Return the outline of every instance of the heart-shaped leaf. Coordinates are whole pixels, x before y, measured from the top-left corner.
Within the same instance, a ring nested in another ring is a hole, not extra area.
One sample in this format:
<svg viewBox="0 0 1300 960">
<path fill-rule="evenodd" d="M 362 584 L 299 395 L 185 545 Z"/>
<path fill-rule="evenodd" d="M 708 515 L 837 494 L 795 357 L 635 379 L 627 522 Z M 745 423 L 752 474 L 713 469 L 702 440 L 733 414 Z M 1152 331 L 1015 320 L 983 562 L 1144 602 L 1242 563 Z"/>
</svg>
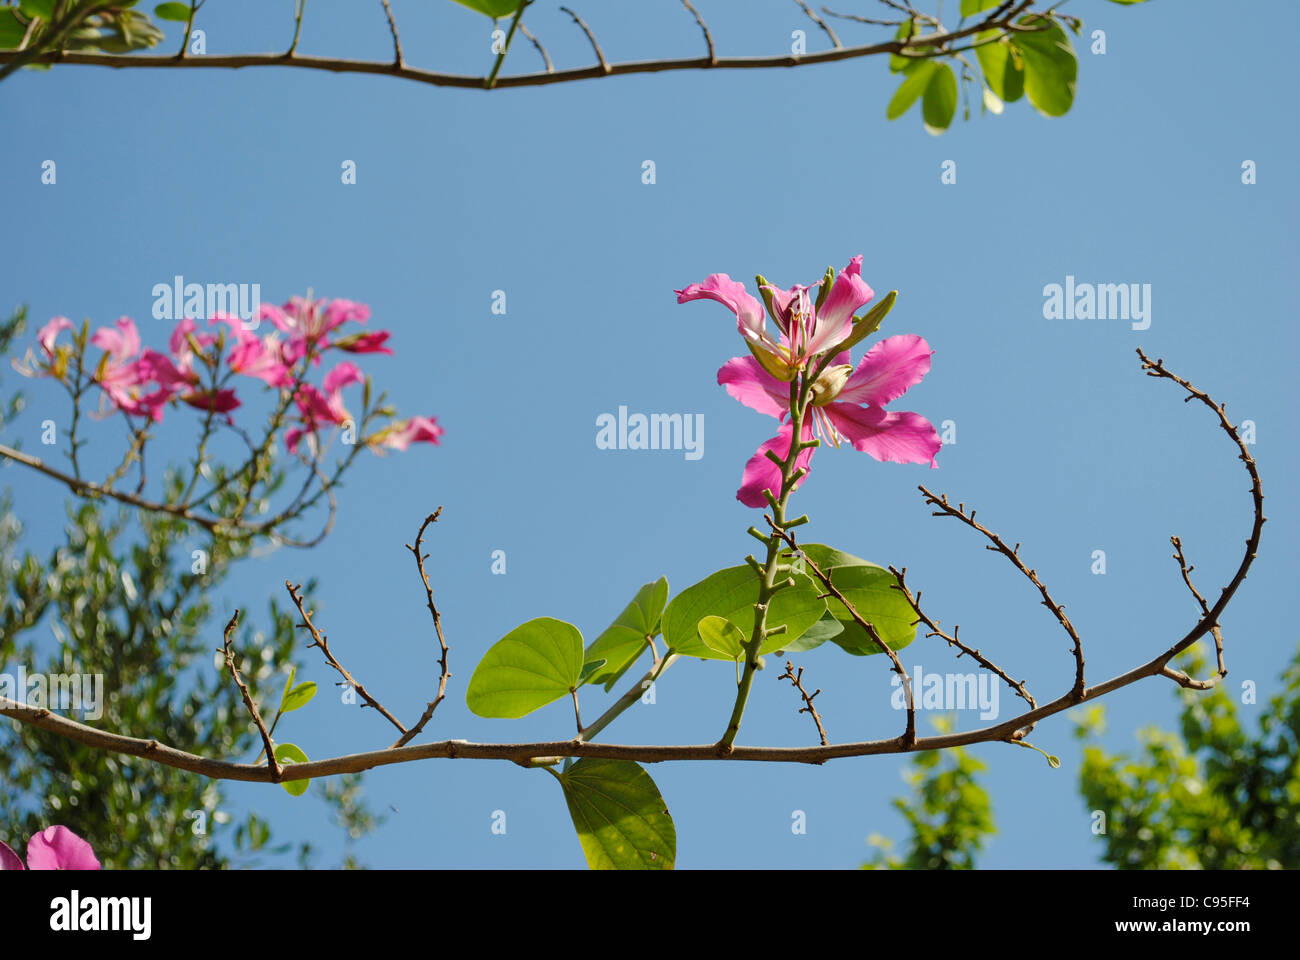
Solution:
<svg viewBox="0 0 1300 960">
<path fill-rule="evenodd" d="M 746 638 L 753 633 L 754 604 L 758 602 L 760 585 L 754 571 L 748 565 L 720 570 L 680 593 L 668 606 L 663 615 L 663 637 L 669 648 L 681 655 L 711 659 L 734 659 L 711 648 L 701 640 L 698 631 L 699 621 L 708 616 L 722 617 L 735 625 Z M 796 585 L 781 590 L 770 600 L 766 621 L 769 629 L 785 624 L 786 632 L 767 637 L 759 652 L 766 653 L 784 646 L 795 640 L 820 619 L 827 607 L 818 590 L 808 577 L 795 573 Z"/>
<path fill-rule="evenodd" d="M 581 632 L 572 624 L 552 618 L 536 618 L 514 629 L 490 648 L 479 662 L 469 683 L 466 696 L 467 704 L 474 713 L 482 717 L 515 718 L 521 717 L 566 695 L 578 685 L 583 667 L 583 647 Z"/>
<path fill-rule="evenodd" d="M 274 753 L 276 759 L 283 768 L 290 766 L 295 763 L 308 763 L 308 757 L 297 745 L 290 743 L 281 743 L 275 747 Z M 292 796 L 300 796 L 307 792 L 311 783 L 310 779 L 302 779 L 298 780 L 283 780 L 280 785 Z M 285 776 L 289 775 L 289 770 L 284 770 Z"/>
<path fill-rule="evenodd" d="M 643 585 L 634 598 L 610 627 L 600 634 L 587 649 L 584 658 L 586 663 L 603 658 L 606 662 L 604 666 L 588 675 L 584 683 L 604 683 L 608 692 L 648 647 L 646 638 L 655 636 L 659 631 L 659 621 L 667 601 L 669 588 L 667 579 L 662 576 L 659 580 Z"/>
<path fill-rule="evenodd" d="M 673 869 L 675 862 L 676 834 L 673 822 L 661 794 L 649 774 L 635 762 L 584 757 L 558 775 L 589 869 Z"/>
</svg>

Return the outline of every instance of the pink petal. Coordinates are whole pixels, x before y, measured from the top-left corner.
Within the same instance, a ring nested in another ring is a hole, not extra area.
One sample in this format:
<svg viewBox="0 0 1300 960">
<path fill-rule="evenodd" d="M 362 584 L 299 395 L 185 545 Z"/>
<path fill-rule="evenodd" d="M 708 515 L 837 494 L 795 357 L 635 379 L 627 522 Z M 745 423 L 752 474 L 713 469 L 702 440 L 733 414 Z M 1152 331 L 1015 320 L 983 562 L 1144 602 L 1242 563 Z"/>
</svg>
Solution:
<svg viewBox="0 0 1300 960">
<path fill-rule="evenodd" d="M 912 386 L 921 381 L 930 368 L 933 351 L 924 339 L 916 335 L 895 335 L 878 342 L 864 355 L 857 368 L 837 399 L 844 402 L 884 405 L 901 396 Z"/>
<path fill-rule="evenodd" d="M 0 841 L 0 871 L 18 871 L 26 869 L 21 859 L 4 843 Z"/>
<path fill-rule="evenodd" d="M 941 446 L 941 441 L 933 425 L 919 413 L 886 411 L 876 407 L 866 408 L 852 403 L 834 402 L 822 408 L 838 431 L 851 441 L 854 448 L 867 453 L 878 460 L 902 463 L 929 463 L 932 468 L 936 467 L 934 458 Z"/>
<path fill-rule="evenodd" d="M 49 827 L 32 837 L 27 848 L 28 867 L 32 870 L 97 870 L 102 868 L 90 844 L 65 827 L 56 825 Z"/>
<path fill-rule="evenodd" d="M 717 380 L 733 398 L 759 412 L 781 419 L 788 410 L 790 386 L 770 375 L 753 356 L 732 358 L 718 370 Z"/>
<path fill-rule="evenodd" d="M 380 445 L 404 451 L 414 442 L 431 442 L 437 444 L 444 431 L 436 422 L 434 418 L 420 416 L 416 416 L 404 421 L 396 423 L 384 433 L 380 441 Z"/>
<path fill-rule="evenodd" d="M 765 312 L 761 302 L 747 292 L 742 282 L 734 281 L 725 273 L 711 274 L 703 283 L 692 284 L 681 290 L 675 290 L 678 304 L 700 299 L 710 299 L 723 304 L 737 316 L 739 332 L 747 339 L 754 342 L 771 342 L 765 330 Z"/>
<path fill-rule="evenodd" d="M 54 352 L 54 342 L 59 332 L 66 329 L 73 329 L 73 325 L 67 317 L 56 316 L 38 330 L 37 340 L 47 357 L 52 357 Z"/>
<path fill-rule="evenodd" d="M 343 299 L 333 299 L 325 310 L 326 321 L 322 332 L 327 332 L 347 322 L 365 323 L 370 315 L 369 307 L 365 304 Z"/>
<path fill-rule="evenodd" d="M 345 361 L 338 364 L 325 376 L 322 386 L 327 393 L 336 393 L 349 384 L 362 382 L 364 377 L 359 368 L 350 362 Z"/>
<path fill-rule="evenodd" d="M 95 332 L 91 339 L 92 344 L 106 351 L 117 360 L 124 360 L 134 356 L 140 351 L 140 342 L 138 332 L 133 321 L 126 316 L 116 320 L 117 329 L 102 327 Z"/>
<path fill-rule="evenodd" d="M 837 275 L 830 293 L 818 313 L 816 332 L 809 346 L 809 353 L 817 353 L 841 341 L 849 333 L 854 313 L 873 298 L 874 292 L 868 284 L 860 278 L 860 270 L 863 257 L 859 255 L 853 258 L 848 266 Z"/>
<path fill-rule="evenodd" d="M 780 429 L 778 435 L 760 446 L 754 456 L 747 462 L 742 479 L 742 484 L 736 495 L 739 501 L 748 507 L 763 508 L 768 505 L 763 490 L 770 490 L 774 496 L 779 496 L 781 480 L 780 467 L 765 455 L 770 449 L 783 459 L 789 455 L 793 427 L 791 423 L 786 423 Z M 809 466 L 815 448 L 808 448 L 799 455 L 796 466 L 805 468 Z M 812 438 L 813 425 L 810 418 L 801 432 L 805 440 Z"/>
<path fill-rule="evenodd" d="M 241 404 L 237 397 L 234 389 L 227 388 L 214 391 L 194 391 L 181 396 L 180 399 L 188 405 L 205 412 L 227 413 L 238 408 Z"/>
</svg>

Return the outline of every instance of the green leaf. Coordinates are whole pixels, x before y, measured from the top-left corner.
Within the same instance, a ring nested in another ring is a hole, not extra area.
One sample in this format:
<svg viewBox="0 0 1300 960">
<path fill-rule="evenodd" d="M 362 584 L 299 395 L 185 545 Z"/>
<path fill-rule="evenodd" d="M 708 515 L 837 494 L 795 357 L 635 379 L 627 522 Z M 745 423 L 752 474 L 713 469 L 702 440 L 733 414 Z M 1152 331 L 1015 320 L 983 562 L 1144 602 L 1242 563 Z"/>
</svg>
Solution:
<svg viewBox="0 0 1300 960">
<path fill-rule="evenodd" d="M 566 695 L 578 685 L 583 665 L 583 646 L 581 632 L 574 625 L 552 618 L 537 618 L 520 625 L 488 649 L 477 666 L 468 686 L 466 700 L 471 711 L 482 717 L 513 718 L 521 717 Z"/>
<path fill-rule="evenodd" d="M 843 632 L 845 628 L 843 624 L 828 612 L 823 617 L 800 637 L 794 641 L 784 645 L 777 653 L 792 653 L 803 652 L 814 649 Z"/>
<path fill-rule="evenodd" d="M 941 134 L 948 128 L 955 113 L 958 99 L 958 88 L 955 74 L 949 65 L 944 63 L 934 72 L 925 92 L 922 107 L 923 119 L 926 130 L 933 135 Z"/>
<path fill-rule="evenodd" d="M 296 763 L 308 763 L 308 757 L 299 747 L 291 743 L 281 743 L 274 748 L 275 759 L 284 767 Z M 286 780 L 281 782 L 281 786 L 292 796 L 300 796 L 307 792 L 311 783 L 310 779 L 301 779 L 299 780 Z"/>
<path fill-rule="evenodd" d="M 585 683 L 604 683 L 608 692 L 647 648 L 646 636 L 655 636 L 659 630 L 659 620 L 666 604 L 669 590 L 668 580 L 662 576 L 659 580 L 643 585 L 634 598 L 610 627 L 600 634 L 587 649 L 583 659 L 588 662 L 601 658 L 606 660 L 604 667 L 590 675 Z"/>
<path fill-rule="evenodd" d="M 1024 94 L 1024 69 L 1013 53 L 1009 40 L 1003 39 L 993 42 L 985 42 L 975 48 L 987 86 L 1004 102 L 1014 102 Z M 999 31 L 989 30 L 976 34 L 976 42 L 987 41 L 999 35 Z"/>
<path fill-rule="evenodd" d="M 582 758 L 562 774 L 557 774 L 589 868 L 594 869 L 673 869 L 675 863 L 676 837 L 674 824 L 659 790 L 648 773 L 635 762 L 605 759 Z"/>
<path fill-rule="evenodd" d="M 919 25 L 915 25 L 914 21 L 909 20 L 901 23 L 893 39 L 903 42 L 919 32 Z M 889 68 L 891 73 L 898 73 L 905 69 L 910 63 L 914 62 L 914 58 L 891 53 L 889 60 Z"/>
<path fill-rule="evenodd" d="M 1077 74 L 1077 60 L 1067 34 L 1057 23 L 1052 23 L 1050 27 L 1038 32 L 1015 33 L 1013 41 L 1022 58 L 1025 73 L 1024 90 L 1033 106 L 1047 116 L 1060 116 L 1069 111 L 1074 98 Z M 1031 25 L 1044 23 L 1043 18 L 1032 14 L 1021 18 L 1020 24 Z"/>
<path fill-rule="evenodd" d="M 21 0 L 18 6 L 23 15 L 29 18 L 39 18 L 48 22 L 53 20 L 56 0 Z"/>
<path fill-rule="evenodd" d="M 760 584 L 753 570 L 747 565 L 720 570 L 680 593 L 668 606 L 663 615 L 663 635 L 668 648 L 681 655 L 709 659 L 733 659 L 711 648 L 701 640 L 698 630 L 699 621 L 708 616 L 722 617 L 736 626 L 747 639 L 753 632 L 754 604 L 758 601 Z M 758 652 L 765 653 L 781 648 L 797 639 L 821 618 L 826 608 L 821 592 L 807 576 L 795 574 L 796 585 L 780 590 L 770 602 L 766 621 L 769 629 L 786 623 L 786 632 L 768 637 Z"/>
<path fill-rule="evenodd" d="M 1002 0 L 962 0 L 960 10 L 960 16 L 964 18 L 997 7 L 1001 4 Z"/>
<path fill-rule="evenodd" d="M 872 564 L 836 567 L 829 574 L 831 581 L 867 622 L 871 623 L 883 641 L 896 651 L 910 644 L 916 636 L 915 613 L 901 591 L 894 589 L 897 580 L 890 571 Z M 883 652 L 862 627 L 854 620 L 846 607 L 832 597 L 828 602 L 828 610 L 844 624 L 844 632 L 830 639 L 851 654 L 863 656 Z"/>
<path fill-rule="evenodd" d="M 584 663 L 579 678 L 579 685 L 587 683 L 591 674 L 596 670 L 605 665 L 606 660 L 602 659 L 589 661 Z"/>
<path fill-rule="evenodd" d="M 296 710 L 308 704 L 315 696 L 317 692 L 317 684 L 313 681 L 306 681 L 290 690 L 286 689 L 285 693 L 282 699 L 281 712 L 286 713 Z"/>
<path fill-rule="evenodd" d="M 0 8 L 0 49 L 14 49 L 21 43 L 26 31 L 26 27 L 18 21 L 17 17 L 12 8 Z"/>
<path fill-rule="evenodd" d="M 990 89 L 986 86 L 982 86 L 983 105 L 984 109 L 996 115 L 1000 115 L 1004 109 L 1003 101 Z"/>
<path fill-rule="evenodd" d="M 799 550 L 821 569 L 824 574 L 836 567 L 843 566 L 877 566 L 862 558 L 823 544 L 814 543 L 802 545 Z"/>
<path fill-rule="evenodd" d="M 745 637 L 739 628 L 728 620 L 717 616 L 706 616 L 699 621 L 698 628 L 699 637 L 706 646 L 730 659 L 739 659 L 743 654 Z"/>
<path fill-rule="evenodd" d="M 520 5 L 520 0 L 453 0 L 462 5 L 496 19 L 512 15 L 517 11 Z"/>
<path fill-rule="evenodd" d="M 925 91 L 939 65 L 935 60 L 915 60 L 903 71 L 904 80 L 887 105 L 887 118 L 893 120 L 905 113 Z"/>
<path fill-rule="evenodd" d="M 167 2 L 157 5 L 154 9 L 155 15 L 161 19 L 184 23 L 189 21 L 191 10 L 190 4 L 178 2 Z"/>
</svg>

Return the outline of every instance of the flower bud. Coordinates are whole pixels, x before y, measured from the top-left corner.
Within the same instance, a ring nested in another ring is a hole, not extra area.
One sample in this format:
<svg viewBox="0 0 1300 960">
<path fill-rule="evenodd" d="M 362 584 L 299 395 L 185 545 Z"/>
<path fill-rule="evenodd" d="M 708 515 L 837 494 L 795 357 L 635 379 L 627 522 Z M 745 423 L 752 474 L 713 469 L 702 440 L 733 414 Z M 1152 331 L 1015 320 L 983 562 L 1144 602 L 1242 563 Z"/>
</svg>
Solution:
<svg viewBox="0 0 1300 960">
<path fill-rule="evenodd" d="M 851 364 L 842 364 L 828 367 L 818 378 L 812 386 L 812 403 L 816 406 L 824 406 L 834 400 L 845 386 L 854 369 Z"/>
</svg>

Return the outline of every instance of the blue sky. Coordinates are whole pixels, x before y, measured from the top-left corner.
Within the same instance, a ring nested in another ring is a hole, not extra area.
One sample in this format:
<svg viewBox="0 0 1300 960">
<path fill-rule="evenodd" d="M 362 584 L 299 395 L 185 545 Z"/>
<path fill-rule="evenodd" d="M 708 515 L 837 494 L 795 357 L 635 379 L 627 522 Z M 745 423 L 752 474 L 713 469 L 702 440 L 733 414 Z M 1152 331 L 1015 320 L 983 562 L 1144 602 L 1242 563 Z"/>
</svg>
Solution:
<svg viewBox="0 0 1300 960">
<path fill-rule="evenodd" d="M 429 619 L 405 544 L 430 508 L 446 505 L 428 546 L 455 677 L 428 734 L 484 741 L 567 737 L 572 713 L 563 701 L 519 721 L 478 719 L 464 705 L 464 688 L 482 652 L 518 623 L 541 615 L 570 620 L 593 640 L 644 582 L 666 574 L 675 592 L 752 551 L 745 529 L 760 517 L 734 500 L 743 465 L 774 424 L 729 398 L 713 379 L 719 365 L 743 351 L 731 316 L 717 304 L 675 305 L 671 290 L 715 272 L 808 284 L 860 252 L 869 284 L 901 294 L 881 333 L 921 333 L 935 349 L 931 374 L 894 406 L 957 426 L 935 469 L 879 463 L 854 451 L 821 451 L 795 505 L 814 519 L 806 535 L 884 564 L 905 565 L 933 614 L 1026 678 L 1041 703 L 1067 690 L 1073 672 L 1066 638 L 1020 576 L 957 524 L 932 518 L 915 488 L 921 482 L 970 504 L 1029 559 L 1081 629 L 1094 682 L 1149 659 L 1188 629 L 1196 611 L 1169 556 L 1169 535 L 1180 535 L 1208 595 L 1234 571 L 1250 519 L 1246 477 L 1209 413 L 1138 370 L 1138 345 L 1255 422 L 1269 518 L 1258 563 L 1225 617 L 1231 690 L 1250 679 L 1265 701 L 1296 642 L 1284 603 L 1296 571 L 1295 444 L 1282 440 L 1295 421 L 1296 131 L 1280 112 L 1300 10 L 1282 1 L 1256 5 L 1258 28 L 1225 30 L 1218 4 L 1153 2 L 1133 9 L 1093 0 L 1067 6 L 1086 21 L 1076 105 L 1064 119 L 1047 119 L 1020 102 L 931 138 L 914 112 L 890 124 L 883 115 L 896 81 L 881 58 L 790 70 L 648 75 L 491 93 L 439 89 L 398 80 L 291 70 L 112 71 L 80 66 L 19 75 L 0 85 L 7 228 L 0 232 L 3 300 L 31 305 L 32 319 L 135 316 L 147 341 L 164 339 L 172 324 L 150 318 L 153 284 L 172 279 L 259 282 L 268 302 L 306 291 L 364 301 L 398 352 L 367 365 L 403 412 L 434 414 L 447 431 L 441 446 L 363 460 L 347 480 L 335 533 L 311 552 L 284 550 L 244 563 L 221 590 L 224 604 L 262 611 L 285 579 L 319 578 L 318 614 L 340 658 L 399 715 L 416 717 L 437 681 Z M 905 757 L 842 760 L 822 767 L 720 763 L 660 765 L 651 770 L 675 817 L 679 867 L 849 867 L 864 859 L 868 834 L 903 835 L 889 800 L 904 790 Z M 356 849 L 371 867 L 581 867 L 582 855 L 552 778 L 508 763 L 435 761 L 368 773 L 367 798 L 389 820 Z M 1034 752 L 981 744 L 999 829 L 984 866 L 1093 867 L 1100 848 L 1077 790 L 1078 751 L 1065 715 L 1041 723 L 1032 739 L 1064 762 L 1055 772 Z M 626 743 L 709 743 L 726 724 L 734 682 L 727 664 L 681 662 L 659 683 L 656 703 L 627 712 L 602 738 Z M 883 660 L 850 658 L 831 645 L 800 657 L 833 741 L 893 736 L 901 727 Z M 469 73 L 487 69 L 490 22 L 451 4 L 393 2 L 409 62 Z M 699 54 L 700 34 L 684 11 L 591 4 L 582 12 L 612 59 Z M 782 53 L 797 28 L 817 50 L 825 41 L 792 3 L 701 1 L 723 54 Z M 596 417 L 619 409 L 704 415 L 704 453 L 597 450 Z M 1071 275 L 1079 282 L 1151 284 L 1151 322 L 1044 319 L 1042 289 Z M 383 59 L 390 41 L 377 4 L 309 3 L 301 50 Z M 322 696 L 292 719 L 293 737 L 314 758 L 376 748 L 393 739 L 381 719 Z M 342 848 L 320 801 L 237 783 L 227 789 L 232 814 L 256 808 L 284 839 L 310 839 L 328 863 Z M 209 53 L 275 48 L 288 41 L 291 6 L 228 1 L 204 11 Z M 815 743 L 792 691 L 771 668 L 758 676 L 740 743 Z M 1135 728 L 1175 718 L 1172 684 L 1150 680 L 1107 697 L 1111 748 L 1132 747 Z M 59 537 L 64 490 L 13 468 L 3 475 L 36 550 Z M 584 39 L 547 1 L 528 20 L 561 66 L 590 62 Z M 57 394 L 39 384 L 14 429 L 31 448 L 42 416 L 65 416 Z M 936 640 L 921 638 L 902 656 L 908 667 L 965 671 Z M 300 652 L 298 678 L 333 683 L 314 650 Z M 536 53 L 520 44 L 506 69 L 535 69 Z M 842 26 L 845 42 L 866 42 L 882 31 Z M 1106 30 L 1106 55 L 1087 53 L 1090 30 Z M 57 185 L 40 184 L 43 160 L 57 161 Z M 357 184 L 340 184 L 342 161 L 356 161 Z M 506 551 L 507 574 L 491 573 L 492 551 Z M 791 833 L 792 811 L 806 811 L 807 834 Z M 491 832 L 493 810 L 507 811 L 506 835 Z M 1091 573 L 1093 550 L 1106 551 L 1106 575 Z M 506 315 L 491 313 L 493 290 L 507 293 Z M 1258 183 L 1242 185 L 1244 160 L 1256 162 Z M 642 183 L 643 161 L 655 161 L 656 183 Z M 958 182 L 940 183 L 950 159 Z"/>
</svg>

